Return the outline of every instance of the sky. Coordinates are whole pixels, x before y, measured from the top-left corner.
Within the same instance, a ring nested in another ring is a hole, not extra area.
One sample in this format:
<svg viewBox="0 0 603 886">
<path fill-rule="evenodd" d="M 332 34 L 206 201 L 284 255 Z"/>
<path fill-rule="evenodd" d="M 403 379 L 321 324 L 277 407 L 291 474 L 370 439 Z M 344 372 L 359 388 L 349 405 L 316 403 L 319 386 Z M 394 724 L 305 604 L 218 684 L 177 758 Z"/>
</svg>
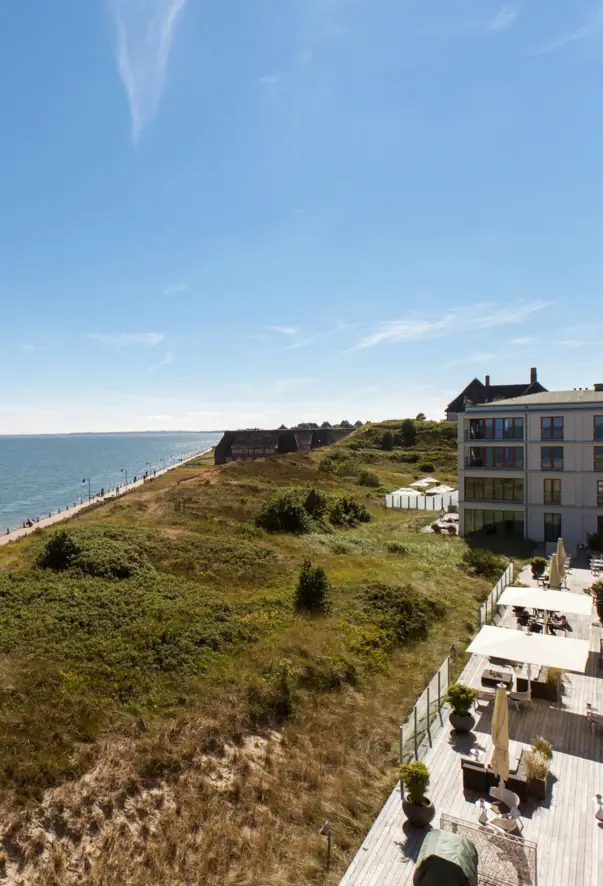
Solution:
<svg viewBox="0 0 603 886">
<path fill-rule="evenodd" d="M 527 382 L 532 365 L 548 389 L 568 389 L 603 382 L 603 5 L 597 0 L 292 0 L 21 0 L 0 10 L 0 434 L 275 426 L 303 421 L 377 420 L 425 413 L 434 420 L 474 376 L 490 375 L 493 384 Z"/>
</svg>

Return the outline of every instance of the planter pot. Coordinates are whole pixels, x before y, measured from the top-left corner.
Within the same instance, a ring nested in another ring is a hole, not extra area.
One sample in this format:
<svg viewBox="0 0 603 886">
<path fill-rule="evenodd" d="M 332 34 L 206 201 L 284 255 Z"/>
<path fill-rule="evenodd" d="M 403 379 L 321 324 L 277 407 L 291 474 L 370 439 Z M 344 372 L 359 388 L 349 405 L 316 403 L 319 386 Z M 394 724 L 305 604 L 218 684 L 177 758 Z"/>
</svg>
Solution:
<svg viewBox="0 0 603 886">
<path fill-rule="evenodd" d="M 454 730 L 459 733 L 468 733 L 475 727 L 475 718 L 470 714 L 465 717 L 451 712 L 449 716 L 449 721 Z"/>
<path fill-rule="evenodd" d="M 428 805 L 422 806 L 416 805 L 404 798 L 402 804 L 404 812 L 410 824 L 417 827 L 426 828 L 434 818 L 436 813 L 434 805 L 428 800 Z"/>
<path fill-rule="evenodd" d="M 528 791 L 531 796 L 537 799 L 544 800 L 546 797 L 547 783 L 547 779 L 538 779 L 528 778 Z"/>
</svg>

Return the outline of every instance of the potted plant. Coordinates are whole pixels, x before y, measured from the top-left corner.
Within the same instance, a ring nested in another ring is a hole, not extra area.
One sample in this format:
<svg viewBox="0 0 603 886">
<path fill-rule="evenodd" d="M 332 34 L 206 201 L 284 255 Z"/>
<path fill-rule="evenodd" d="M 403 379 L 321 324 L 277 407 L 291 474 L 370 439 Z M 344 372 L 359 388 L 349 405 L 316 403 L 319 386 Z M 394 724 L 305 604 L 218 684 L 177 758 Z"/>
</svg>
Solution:
<svg viewBox="0 0 603 886">
<path fill-rule="evenodd" d="M 446 701 L 452 708 L 449 718 L 450 723 L 457 733 L 467 733 L 471 731 L 475 725 L 475 720 L 471 713 L 471 707 L 479 694 L 477 690 L 463 684 L 452 684 L 448 689 L 446 697 Z"/>
<path fill-rule="evenodd" d="M 435 808 L 429 799 L 425 796 L 429 781 L 429 770 L 425 764 L 417 761 L 409 764 L 405 764 L 399 767 L 399 776 L 405 788 L 405 795 L 402 802 L 404 813 L 412 825 L 419 827 L 427 827 L 435 816 Z"/>
<path fill-rule="evenodd" d="M 546 797 L 546 786 L 549 770 L 550 763 L 546 756 L 540 751 L 533 747 L 527 752 L 525 762 L 528 787 L 529 793 L 536 798 L 543 799 Z"/>
<path fill-rule="evenodd" d="M 541 557 L 534 557 L 531 562 L 531 570 L 533 578 L 537 580 L 539 578 L 543 575 L 546 569 L 547 562 L 545 558 Z"/>
</svg>

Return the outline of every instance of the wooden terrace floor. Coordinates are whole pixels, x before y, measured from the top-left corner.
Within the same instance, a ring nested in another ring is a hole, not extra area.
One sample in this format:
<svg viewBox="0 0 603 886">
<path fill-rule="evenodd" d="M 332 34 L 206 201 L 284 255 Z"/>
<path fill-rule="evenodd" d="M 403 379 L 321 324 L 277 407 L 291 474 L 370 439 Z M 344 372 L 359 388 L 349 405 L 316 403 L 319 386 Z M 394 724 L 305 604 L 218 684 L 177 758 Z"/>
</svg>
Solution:
<svg viewBox="0 0 603 886">
<path fill-rule="evenodd" d="M 587 701 L 603 712 L 603 669 L 599 668 L 598 652 L 603 633 L 593 608 L 593 618 L 567 617 L 574 631 L 567 636 L 590 640 L 591 650 L 586 675 L 565 674 L 562 702 L 533 701 L 531 709 L 518 712 L 511 705 L 509 712 L 510 754 L 511 770 L 522 749 L 538 734 L 551 740 L 554 749 L 549 794 L 541 803 L 521 804 L 524 839 L 538 843 L 538 886 L 601 886 L 603 882 L 603 826 L 598 825 L 593 813 L 593 794 L 603 792 L 603 728 L 593 733 L 585 715 Z M 411 884 L 416 860 L 425 832 L 411 827 L 406 821 L 402 811 L 399 789 L 395 788 L 342 880 L 339 886 L 401 886 Z M 477 794 L 463 793 L 460 757 L 477 744 L 486 751 L 487 760 L 491 757 L 492 745 L 490 734 L 492 709 L 491 705 L 479 711 L 475 731 L 468 736 L 456 736 L 450 730 L 445 711 L 443 727 L 437 719 L 432 729 L 432 745 L 422 757 L 430 769 L 431 777 L 429 795 L 437 810 L 433 826 L 438 827 L 440 813 L 444 813 L 472 822 L 477 822 Z M 481 656 L 472 656 L 461 677 L 461 681 L 478 687 L 487 659 Z M 588 569 L 575 569 L 568 580 L 568 589 L 579 592 L 593 584 L 593 578 Z M 514 621 L 510 609 L 501 622 L 510 627 Z M 519 579 L 525 584 L 532 583 L 530 574 L 524 570 Z"/>
</svg>

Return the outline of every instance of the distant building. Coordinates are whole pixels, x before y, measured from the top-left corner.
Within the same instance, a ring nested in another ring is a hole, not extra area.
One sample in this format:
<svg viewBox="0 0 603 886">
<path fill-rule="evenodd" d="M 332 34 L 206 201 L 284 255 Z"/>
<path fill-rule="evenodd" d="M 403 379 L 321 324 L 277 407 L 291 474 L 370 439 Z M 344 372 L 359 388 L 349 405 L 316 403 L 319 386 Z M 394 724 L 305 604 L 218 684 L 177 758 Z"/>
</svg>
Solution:
<svg viewBox="0 0 603 886">
<path fill-rule="evenodd" d="M 554 544 L 560 536 L 571 551 L 586 543 L 589 534 L 603 532 L 603 385 L 596 384 L 593 390 L 543 392 L 469 408 L 459 422 L 458 433 L 459 455 L 459 500 L 460 534 L 464 536 L 484 535 L 525 537 L 536 542 Z"/>
<path fill-rule="evenodd" d="M 219 465 L 234 461 L 256 459 L 303 451 L 309 451 L 338 442 L 351 434 L 354 428 L 328 428 L 306 429 L 299 428 L 283 429 L 273 430 L 254 429 L 230 431 L 225 432 L 215 451 L 215 464 Z"/>
<path fill-rule="evenodd" d="M 489 374 L 485 378 L 484 384 L 477 377 L 449 404 L 446 410 L 446 418 L 450 421 L 456 421 L 459 414 L 465 412 L 466 408 L 490 403 L 505 399 L 509 399 L 548 391 L 537 381 L 537 368 L 531 368 L 529 383 L 504 385 L 491 385 Z"/>
</svg>

